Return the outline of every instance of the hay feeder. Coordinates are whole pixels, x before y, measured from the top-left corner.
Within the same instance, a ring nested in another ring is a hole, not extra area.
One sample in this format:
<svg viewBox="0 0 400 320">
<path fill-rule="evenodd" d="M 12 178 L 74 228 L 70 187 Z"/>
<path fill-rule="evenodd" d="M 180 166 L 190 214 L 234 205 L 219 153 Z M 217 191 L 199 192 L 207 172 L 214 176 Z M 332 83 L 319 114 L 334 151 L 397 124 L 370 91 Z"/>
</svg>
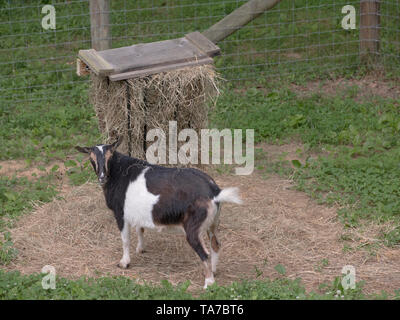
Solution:
<svg viewBox="0 0 400 320">
<path fill-rule="evenodd" d="M 219 48 L 196 31 L 182 38 L 101 51 L 97 51 L 93 49 L 79 51 L 78 74 L 91 73 L 90 100 L 94 107 L 99 123 L 99 128 L 106 142 L 113 140 L 117 135 L 125 138 L 120 150 L 134 157 L 145 159 L 146 145 L 146 134 L 150 129 L 159 128 L 163 130 L 168 137 L 168 122 L 172 120 L 177 122 L 178 132 L 185 128 L 191 128 L 197 131 L 207 126 L 208 103 L 210 98 L 215 97 L 218 91 L 215 81 L 216 73 L 212 65 L 213 61 L 212 57 L 220 52 Z"/>
<path fill-rule="evenodd" d="M 202 33 L 192 32 L 181 38 L 99 51 L 92 49 L 79 51 L 77 63 L 77 75 L 91 74 L 90 97 L 98 118 L 100 130 L 104 137 L 104 142 L 109 142 L 117 136 L 124 136 L 124 141 L 120 148 L 121 151 L 137 158 L 145 159 L 147 147 L 146 136 L 150 129 L 161 128 L 168 138 L 169 121 L 173 120 L 177 121 L 177 132 L 187 128 L 195 129 L 198 133 L 201 128 L 207 127 L 207 120 L 209 100 L 218 94 L 216 83 L 216 73 L 213 67 L 213 57 L 220 53 L 220 48 L 215 44 L 233 33 L 279 2 L 281 0 L 251 0 Z"/>
</svg>

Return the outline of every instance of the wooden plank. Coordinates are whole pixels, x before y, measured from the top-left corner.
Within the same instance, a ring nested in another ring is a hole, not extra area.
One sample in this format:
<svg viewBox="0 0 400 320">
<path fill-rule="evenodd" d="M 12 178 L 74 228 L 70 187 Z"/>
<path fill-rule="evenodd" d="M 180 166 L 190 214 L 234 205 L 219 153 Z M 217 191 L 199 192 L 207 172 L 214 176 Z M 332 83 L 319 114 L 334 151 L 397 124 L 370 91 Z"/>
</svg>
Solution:
<svg viewBox="0 0 400 320">
<path fill-rule="evenodd" d="M 378 0 L 361 0 L 360 3 L 361 16 L 360 19 L 360 54 L 362 60 L 368 60 L 375 55 L 379 53 L 379 46 L 380 40 L 379 31 L 380 17 L 379 13 L 380 5 Z"/>
<path fill-rule="evenodd" d="M 83 62 L 88 65 L 93 72 L 97 75 L 104 76 L 110 74 L 114 72 L 114 66 L 105 60 L 93 49 L 88 49 L 90 50 L 80 50 L 78 55 L 80 59 L 82 59 Z"/>
<path fill-rule="evenodd" d="M 197 31 L 185 35 L 185 38 L 192 42 L 195 45 L 201 50 L 206 53 L 207 53 L 207 55 L 212 57 L 220 54 L 220 48 L 211 41 L 199 32 Z"/>
<path fill-rule="evenodd" d="M 199 65 L 209 64 L 213 63 L 213 59 L 207 56 L 207 57 L 197 60 L 185 62 L 176 63 L 172 64 L 155 66 L 155 67 L 138 70 L 109 75 L 109 79 L 112 81 L 117 81 L 147 76 L 149 75 L 181 68 L 187 67 L 191 67 Z"/>
<path fill-rule="evenodd" d="M 78 58 L 77 61 L 77 67 L 76 72 L 78 76 L 84 76 L 90 74 L 89 70 L 87 66 L 82 60 Z"/>
<path fill-rule="evenodd" d="M 176 39 L 136 45 L 98 52 L 100 56 L 114 66 L 116 72 L 124 72 L 149 68 L 168 64 L 172 64 L 200 59 L 207 57 L 207 54 L 202 51 L 190 41 L 184 38 Z"/>
<path fill-rule="evenodd" d="M 109 16 L 110 8 L 110 0 L 90 0 L 90 12 L 91 32 L 91 36 L 92 48 L 99 51 L 104 50 L 111 48 L 111 43 L 110 20 Z"/>
<path fill-rule="evenodd" d="M 214 43 L 216 43 L 224 39 L 260 15 L 267 10 L 271 8 L 282 0 L 251 0 L 246 3 L 237 9 L 220 21 L 211 27 L 207 30 L 203 32 L 204 36 Z"/>
</svg>

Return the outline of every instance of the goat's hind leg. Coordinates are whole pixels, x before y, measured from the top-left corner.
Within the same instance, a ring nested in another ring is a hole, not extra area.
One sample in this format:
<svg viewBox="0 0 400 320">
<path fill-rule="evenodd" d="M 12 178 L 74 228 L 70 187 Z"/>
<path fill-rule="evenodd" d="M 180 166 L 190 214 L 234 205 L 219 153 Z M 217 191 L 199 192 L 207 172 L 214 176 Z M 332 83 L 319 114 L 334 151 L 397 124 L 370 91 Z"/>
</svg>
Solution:
<svg viewBox="0 0 400 320">
<path fill-rule="evenodd" d="M 194 250 L 200 258 L 203 264 L 205 271 L 205 281 L 204 290 L 209 285 L 213 284 L 215 282 L 209 259 L 209 256 L 201 240 L 201 236 L 200 232 L 201 228 L 201 223 L 196 219 L 189 219 L 184 226 L 184 228 L 186 233 L 186 237 L 189 244 Z"/>
<path fill-rule="evenodd" d="M 220 214 L 221 204 L 217 203 L 216 206 L 216 210 L 215 214 L 214 219 L 209 228 L 207 231 L 207 234 L 210 241 L 211 253 L 211 266 L 213 274 L 215 274 L 217 269 L 217 265 L 219 257 L 220 246 L 221 246 L 219 241 L 217 237 L 217 231 L 219 224 L 219 218 Z"/>
<path fill-rule="evenodd" d="M 215 274 L 217 270 L 217 266 L 219 257 L 220 243 L 217 238 L 216 229 L 217 231 L 217 226 L 213 225 L 212 225 L 208 231 L 208 236 L 210 241 L 211 247 L 211 267 L 213 274 Z"/>
<path fill-rule="evenodd" d="M 190 235 L 187 236 L 187 240 L 188 242 L 198 255 L 200 258 L 203 264 L 205 272 L 205 280 L 204 289 L 206 289 L 208 285 L 210 285 L 214 283 L 215 282 L 208 255 L 201 241 L 198 233 Z"/>
<path fill-rule="evenodd" d="M 123 256 L 118 265 L 120 267 L 124 269 L 128 268 L 130 263 L 130 225 L 126 222 L 125 222 L 121 231 L 121 235 L 123 250 Z"/>
<path fill-rule="evenodd" d="M 136 249 L 136 253 L 141 253 L 145 252 L 144 243 L 144 238 L 143 236 L 144 232 L 144 228 L 138 226 L 137 225 L 136 230 L 138 237 L 138 243 Z"/>
</svg>

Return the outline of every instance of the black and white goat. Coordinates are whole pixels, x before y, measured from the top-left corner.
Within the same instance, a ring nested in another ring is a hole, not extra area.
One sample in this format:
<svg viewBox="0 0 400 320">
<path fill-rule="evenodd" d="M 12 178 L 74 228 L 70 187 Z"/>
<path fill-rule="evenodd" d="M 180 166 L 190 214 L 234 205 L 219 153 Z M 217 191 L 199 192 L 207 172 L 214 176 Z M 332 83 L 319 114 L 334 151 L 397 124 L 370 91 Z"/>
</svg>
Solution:
<svg viewBox="0 0 400 320">
<path fill-rule="evenodd" d="M 228 188 L 221 190 L 211 177 L 199 170 L 192 168 L 169 168 L 151 164 L 145 161 L 126 156 L 114 150 L 122 143 L 120 138 L 115 143 L 108 145 L 99 145 L 92 147 L 75 147 L 78 151 L 89 154 L 90 159 L 99 181 L 103 189 L 107 205 L 114 213 L 121 235 L 123 247 L 123 256 L 118 265 L 122 268 L 129 268 L 130 258 L 130 228 L 135 226 L 138 237 L 137 253 L 144 252 L 143 238 L 144 228 L 156 229 L 160 231 L 167 228 L 177 228 L 183 231 L 189 244 L 199 256 L 205 268 L 205 283 L 204 288 L 213 283 L 217 264 L 220 245 L 216 235 L 220 217 L 221 202 L 241 203 L 237 188 Z M 209 253 L 202 240 L 204 232 L 207 232 L 211 247 L 211 259 L 209 259 Z"/>
</svg>

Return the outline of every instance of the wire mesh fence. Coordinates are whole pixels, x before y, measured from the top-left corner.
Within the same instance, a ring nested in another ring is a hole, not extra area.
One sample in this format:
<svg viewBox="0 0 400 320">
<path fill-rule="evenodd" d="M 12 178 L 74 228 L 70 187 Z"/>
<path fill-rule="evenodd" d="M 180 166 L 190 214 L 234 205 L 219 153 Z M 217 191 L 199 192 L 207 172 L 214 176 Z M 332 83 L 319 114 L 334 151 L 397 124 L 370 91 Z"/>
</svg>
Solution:
<svg viewBox="0 0 400 320">
<path fill-rule="evenodd" d="M 364 15 L 377 14 L 379 24 L 368 27 L 376 29 L 379 38 L 367 40 L 377 42 L 372 54 L 378 58 L 372 62 L 390 74 L 399 74 L 400 50 L 400 0 L 380 1 L 377 12 L 362 12 L 360 1 L 340 0 L 283 0 L 241 29 L 219 43 L 222 55 L 214 59 L 216 66 L 224 78 L 230 81 L 245 80 L 250 81 L 278 77 L 290 79 L 297 76 L 318 77 L 328 74 L 347 74 L 359 69 L 362 65 L 360 47 L 361 21 Z M 91 37 L 89 0 L 39 1 L 0 0 L 0 104 L 69 97 L 70 91 L 77 87 L 85 87 L 88 79 L 77 77 L 75 64 L 78 50 L 91 48 Z M 180 37 L 192 31 L 204 31 L 247 1 L 240 0 L 150 0 L 111 0 L 109 14 L 110 41 L 113 48 L 144 42 L 150 42 Z M 46 15 L 41 9 L 47 4 L 53 5 L 56 12 L 56 29 L 44 29 L 41 22 Z M 355 8 L 355 29 L 343 29 L 342 22 L 347 13 L 342 13 L 342 8 L 349 4 Z"/>
</svg>

